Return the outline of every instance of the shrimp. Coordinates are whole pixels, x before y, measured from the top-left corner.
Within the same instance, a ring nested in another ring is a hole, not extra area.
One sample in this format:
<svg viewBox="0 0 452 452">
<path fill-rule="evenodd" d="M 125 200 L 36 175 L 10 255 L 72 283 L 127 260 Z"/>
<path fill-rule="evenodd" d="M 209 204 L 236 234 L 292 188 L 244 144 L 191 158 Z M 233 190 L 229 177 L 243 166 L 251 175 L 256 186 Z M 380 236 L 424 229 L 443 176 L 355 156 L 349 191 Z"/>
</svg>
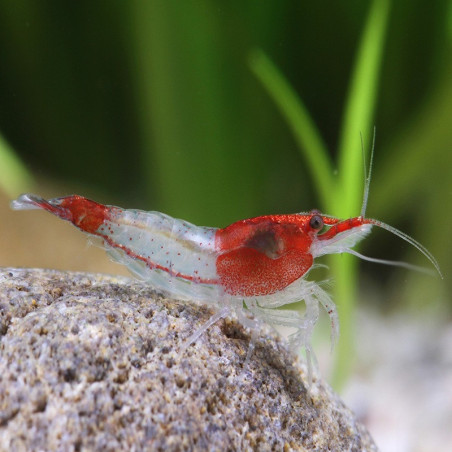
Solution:
<svg viewBox="0 0 452 452">
<path fill-rule="evenodd" d="M 205 330 L 220 319 L 234 313 L 243 324 L 251 329 L 252 333 L 247 360 L 253 348 L 256 321 L 262 320 L 274 326 L 281 325 L 296 330 L 288 337 L 293 348 L 304 347 L 307 357 L 309 380 L 312 374 L 312 356 L 311 337 L 319 315 L 319 304 L 325 309 L 331 321 L 331 343 L 335 343 L 339 334 L 339 322 L 337 310 L 328 293 L 322 289 L 320 283 L 306 279 L 317 257 L 334 253 L 350 253 L 373 262 L 395 263 L 366 257 L 353 250 L 354 246 L 369 234 L 373 225 L 385 229 L 411 244 L 427 257 L 440 274 L 439 266 L 432 254 L 422 245 L 404 233 L 378 220 L 365 217 L 370 175 L 366 180 L 363 205 L 360 216 L 343 220 L 314 211 L 291 214 L 260 216 L 236 222 L 224 228 L 200 227 L 158 212 L 123 209 L 115 206 L 103 205 L 77 195 L 46 200 L 36 195 L 24 194 L 10 204 L 13 209 L 43 209 L 71 223 L 84 232 L 100 238 L 112 259 L 125 265 L 139 278 L 175 298 L 216 304 L 220 309 L 188 339 L 186 347 L 197 340 Z M 303 315 L 294 310 L 279 310 L 278 308 L 301 300 L 305 301 L 306 309 Z M 245 315 L 246 308 L 254 315 L 254 319 Z"/>
</svg>

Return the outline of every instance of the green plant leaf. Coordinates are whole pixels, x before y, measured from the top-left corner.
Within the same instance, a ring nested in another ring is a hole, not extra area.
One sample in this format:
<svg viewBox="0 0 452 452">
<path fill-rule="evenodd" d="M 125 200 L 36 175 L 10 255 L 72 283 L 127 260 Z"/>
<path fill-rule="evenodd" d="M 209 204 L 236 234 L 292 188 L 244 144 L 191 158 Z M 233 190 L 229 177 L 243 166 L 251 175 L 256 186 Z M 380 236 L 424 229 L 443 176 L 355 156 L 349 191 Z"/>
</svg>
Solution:
<svg viewBox="0 0 452 452">
<path fill-rule="evenodd" d="M 29 191 L 29 189 L 32 185 L 32 177 L 24 165 L 4 138 L 0 134 L 0 188 L 6 193 L 8 197 L 13 198 L 22 192 Z"/>
<path fill-rule="evenodd" d="M 355 213 L 361 202 L 361 191 L 357 189 L 363 182 L 361 142 L 359 135 L 362 133 L 365 151 L 370 148 L 371 134 L 373 127 L 372 123 L 374 115 L 380 70 L 390 6 L 390 0 L 374 0 L 364 29 L 354 66 L 341 128 L 339 150 L 338 168 L 340 183 L 340 189 L 334 201 L 334 206 L 338 211 L 338 216 L 345 217 Z"/>
<path fill-rule="evenodd" d="M 339 151 L 339 188 L 331 198 L 336 212 L 342 217 L 348 217 L 360 213 L 362 190 L 360 190 L 364 180 L 362 166 L 361 142 L 358 137 L 360 132 L 364 138 L 363 142 L 368 143 L 375 109 L 377 89 L 390 6 L 390 0 L 374 0 L 364 30 L 356 58 L 342 124 Z M 332 275 L 335 281 L 334 289 L 334 299 L 338 306 L 339 315 L 341 320 L 341 335 L 338 345 L 336 364 L 333 375 L 333 385 L 340 388 L 346 380 L 351 368 L 353 357 L 353 349 L 354 315 L 357 295 L 358 275 L 358 261 L 350 255 L 340 256 L 335 255 L 330 258 Z M 365 150 L 370 147 L 365 144 Z"/>
</svg>

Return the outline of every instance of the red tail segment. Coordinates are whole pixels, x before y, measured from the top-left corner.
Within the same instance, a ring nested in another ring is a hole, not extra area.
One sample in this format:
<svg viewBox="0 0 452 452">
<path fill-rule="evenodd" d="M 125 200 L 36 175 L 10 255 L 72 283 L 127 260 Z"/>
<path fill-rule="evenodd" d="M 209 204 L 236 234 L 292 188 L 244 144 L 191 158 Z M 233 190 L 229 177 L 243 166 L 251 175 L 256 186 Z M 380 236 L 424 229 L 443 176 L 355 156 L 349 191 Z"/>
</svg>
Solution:
<svg viewBox="0 0 452 452">
<path fill-rule="evenodd" d="M 106 206 L 87 199 L 81 196 L 75 195 L 58 199 L 59 203 L 58 210 L 57 212 L 52 212 L 71 222 L 82 230 L 92 234 L 96 233 L 98 229 L 104 222 L 106 220 L 110 219 L 110 208 Z M 63 213 L 63 216 L 59 213 Z"/>
<path fill-rule="evenodd" d="M 89 233 L 94 234 L 98 233 L 98 228 L 107 220 L 111 219 L 112 208 L 95 202 L 78 195 L 74 195 L 66 197 L 52 199 L 48 201 L 38 196 L 32 195 L 22 195 L 19 199 L 12 204 L 13 208 L 18 209 L 41 208 L 65 220 L 69 221 L 82 230 Z"/>
</svg>

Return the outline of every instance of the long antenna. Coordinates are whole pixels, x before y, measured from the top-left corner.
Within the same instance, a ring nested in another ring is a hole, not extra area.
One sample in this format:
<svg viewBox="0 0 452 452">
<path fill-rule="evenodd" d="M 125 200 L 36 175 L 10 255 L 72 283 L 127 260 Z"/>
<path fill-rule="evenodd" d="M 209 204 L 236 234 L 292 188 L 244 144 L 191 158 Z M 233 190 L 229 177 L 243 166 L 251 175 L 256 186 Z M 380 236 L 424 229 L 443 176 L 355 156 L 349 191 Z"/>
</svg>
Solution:
<svg viewBox="0 0 452 452">
<path fill-rule="evenodd" d="M 362 254 L 352 249 L 344 251 L 364 260 L 375 263 L 400 267 L 407 268 L 407 269 L 422 272 L 434 276 L 435 274 L 434 270 L 432 270 L 419 266 L 411 264 L 401 261 L 395 261 L 389 260 L 370 257 Z M 441 278 L 442 278 L 441 272 L 440 274 Z"/>
<path fill-rule="evenodd" d="M 374 153 L 376 137 L 376 128 L 374 125 L 374 132 L 370 159 L 369 170 L 367 174 L 365 157 L 363 141 L 362 134 L 361 137 L 362 146 L 363 160 L 365 180 L 363 198 L 363 202 L 360 216 L 365 219 L 365 214 L 368 200 L 370 183 L 371 179 Z"/>
<path fill-rule="evenodd" d="M 427 248 L 415 240 L 407 234 L 389 225 L 378 220 L 372 219 L 364 219 L 364 223 L 368 224 L 372 224 L 381 228 L 385 229 L 390 232 L 409 243 L 420 251 L 433 265 L 442 279 L 443 277 L 438 263 L 432 254 L 428 250 Z"/>
</svg>

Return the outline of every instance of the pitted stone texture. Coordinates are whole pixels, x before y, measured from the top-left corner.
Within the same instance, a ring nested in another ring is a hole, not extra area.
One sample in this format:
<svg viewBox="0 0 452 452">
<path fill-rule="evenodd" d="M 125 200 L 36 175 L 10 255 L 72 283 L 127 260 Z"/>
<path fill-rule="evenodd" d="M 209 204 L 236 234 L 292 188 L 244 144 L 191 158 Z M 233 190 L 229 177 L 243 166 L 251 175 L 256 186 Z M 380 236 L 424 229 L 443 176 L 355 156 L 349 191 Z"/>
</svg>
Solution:
<svg viewBox="0 0 452 452">
<path fill-rule="evenodd" d="M 32 269 L 2 269 L 0 273 L 0 451 L 60 450 L 65 451 L 100 450 L 106 451 L 129 450 L 175 451 L 190 450 L 232 451 L 260 450 L 372 451 L 377 450 L 370 436 L 328 386 L 315 378 L 311 387 L 307 388 L 305 368 L 297 362 L 277 335 L 265 326 L 260 330 L 255 350 L 247 367 L 243 366 L 250 339 L 249 332 L 234 320 L 219 321 L 184 353 L 179 352 L 184 340 L 214 312 L 204 306 L 167 299 L 145 284 L 123 278 Z"/>
</svg>

